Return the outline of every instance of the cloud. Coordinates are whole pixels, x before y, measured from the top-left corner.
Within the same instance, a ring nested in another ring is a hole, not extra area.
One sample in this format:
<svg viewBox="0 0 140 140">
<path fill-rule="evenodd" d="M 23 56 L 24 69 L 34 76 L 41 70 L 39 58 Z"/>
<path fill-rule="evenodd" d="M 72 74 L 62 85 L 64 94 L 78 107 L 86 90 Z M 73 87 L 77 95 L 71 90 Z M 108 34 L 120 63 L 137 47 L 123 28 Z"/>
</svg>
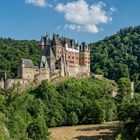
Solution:
<svg viewBox="0 0 140 140">
<path fill-rule="evenodd" d="M 95 4 L 89 5 L 86 0 L 79 0 L 77 1 L 69 2 L 66 4 L 60 3 L 59 2 L 55 8 L 56 11 L 60 13 L 64 13 L 64 18 L 70 23 L 65 25 L 65 29 L 68 29 L 77 31 L 93 33 L 97 33 L 99 32 L 98 25 L 101 24 L 106 24 L 113 20 L 112 19 L 111 15 L 113 14 L 110 14 L 112 9 L 111 8 L 108 12 L 104 10 L 104 8 L 106 5 L 105 3 L 101 2 L 99 2 Z"/>
<path fill-rule="evenodd" d="M 115 12 L 116 12 L 117 9 L 115 7 L 111 7 L 110 10 L 110 11 Z"/>
<path fill-rule="evenodd" d="M 42 7 L 46 6 L 46 0 L 25 0 L 25 3 L 32 4 L 36 6 L 38 6 Z"/>
<path fill-rule="evenodd" d="M 93 24 L 89 25 L 91 24 L 86 25 L 82 25 L 72 24 L 66 24 L 65 27 L 66 31 L 67 29 L 79 32 L 85 32 L 94 33 L 98 33 L 99 31 L 99 30 L 96 25 Z"/>
</svg>

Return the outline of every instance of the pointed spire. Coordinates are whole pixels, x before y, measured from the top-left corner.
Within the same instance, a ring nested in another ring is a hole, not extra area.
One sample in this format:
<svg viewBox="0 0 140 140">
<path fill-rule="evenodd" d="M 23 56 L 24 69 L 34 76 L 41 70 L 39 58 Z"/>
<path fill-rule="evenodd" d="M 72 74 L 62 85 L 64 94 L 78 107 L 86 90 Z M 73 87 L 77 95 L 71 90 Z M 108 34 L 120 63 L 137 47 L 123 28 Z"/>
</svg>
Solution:
<svg viewBox="0 0 140 140">
<path fill-rule="evenodd" d="M 49 35 L 47 34 L 46 33 L 45 40 L 45 45 L 50 46 L 51 44 L 51 40 Z"/>
<path fill-rule="evenodd" d="M 44 37 L 42 35 L 40 43 L 41 46 L 44 45 Z"/>
</svg>

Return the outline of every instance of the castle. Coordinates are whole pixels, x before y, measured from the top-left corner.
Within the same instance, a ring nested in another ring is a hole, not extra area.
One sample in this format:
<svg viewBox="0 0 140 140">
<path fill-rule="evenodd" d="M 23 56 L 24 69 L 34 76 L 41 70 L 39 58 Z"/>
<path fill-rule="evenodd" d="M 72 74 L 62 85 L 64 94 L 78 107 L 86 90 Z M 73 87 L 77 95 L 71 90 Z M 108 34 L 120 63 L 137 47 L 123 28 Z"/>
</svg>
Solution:
<svg viewBox="0 0 140 140">
<path fill-rule="evenodd" d="M 89 46 L 85 43 L 84 42 L 79 45 L 74 39 L 67 38 L 65 37 L 61 37 L 57 34 L 53 34 L 53 38 L 52 39 L 47 35 L 42 37 L 40 42 L 40 46 L 42 51 L 41 54 L 41 58 L 40 65 L 35 67 L 31 59 L 22 59 L 18 68 L 18 76 L 17 74 L 18 79 L 7 79 L 6 74 L 4 75 L 0 74 L 0 87 L 4 88 L 8 88 L 12 86 L 13 84 L 17 84 L 18 83 L 24 86 L 26 86 L 35 83 L 39 83 L 44 80 L 48 80 L 48 81 L 55 78 L 67 76 L 70 77 L 83 77 L 90 76 L 90 50 Z"/>
</svg>

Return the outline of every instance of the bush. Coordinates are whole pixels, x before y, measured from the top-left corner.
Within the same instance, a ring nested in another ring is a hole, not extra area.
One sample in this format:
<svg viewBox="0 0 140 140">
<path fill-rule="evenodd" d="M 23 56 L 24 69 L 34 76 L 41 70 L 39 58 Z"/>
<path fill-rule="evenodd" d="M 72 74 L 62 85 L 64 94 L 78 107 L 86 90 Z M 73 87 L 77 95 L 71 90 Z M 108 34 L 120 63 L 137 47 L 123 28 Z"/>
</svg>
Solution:
<svg viewBox="0 0 140 140">
<path fill-rule="evenodd" d="M 74 125 L 78 123 L 78 116 L 74 113 L 76 112 L 71 112 L 68 116 L 68 120 L 67 121 L 69 125 Z"/>
</svg>

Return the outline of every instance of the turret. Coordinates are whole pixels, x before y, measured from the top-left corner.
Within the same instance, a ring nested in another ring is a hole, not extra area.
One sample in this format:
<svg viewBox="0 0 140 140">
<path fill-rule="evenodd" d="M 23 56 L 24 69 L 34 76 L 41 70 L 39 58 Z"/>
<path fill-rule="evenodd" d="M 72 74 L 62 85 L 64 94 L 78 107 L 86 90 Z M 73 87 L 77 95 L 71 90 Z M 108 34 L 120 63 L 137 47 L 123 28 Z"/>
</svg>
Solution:
<svg viewBox="0 0 140 140">
<path fill-rule="evenodd" d="M 48 66 L 46 66 L 47 62 L 47 56 L 49 52 L 49 50 L 51 46 L 51 40 L 49 36 L 50 35 L 47 35 L 43 37 L 42 36 L 40 44 L 42 49 L 41 60 L 40 66 L 41 68 L 44 67 L 44 68 Z"/>
<path fill-rule="evenodd" d="M 49 35 L 47 35 L 44 37 L 45 41 L 45 46 L 50 46 L 51 44 L 51 40 Z"/>
<path fill-rule="evenodd" d="M 74 48 L 76 47 L 75 39 L 74 41 L 72 38 L 71 43 L 71 47 Z"/>
<path fill-rule="evenodd" d="M 42 37 L 44 36 L 41 37 L 40 45 L 42 49 L 46 46 L 50 46 L 51 45 L 51 41 L 49 35 L 45 35 L 47 36 Z"/>
<path fill-rule="evenodd" d="M 41 38 L 40 44 L 42 51 L 44 47 L 44 44 L 45 46 L 43 35 Z"/>
<path fill-rule="evenodd" d="M 61 42 L 58 34 L 53 34 L 52 45 L 61 45 Z"/>
<path fill-rule="evenodd" d="M 89 46 L 84 42 L 81 43 L 80 51 L 89 51 Z"/>
</svg>

